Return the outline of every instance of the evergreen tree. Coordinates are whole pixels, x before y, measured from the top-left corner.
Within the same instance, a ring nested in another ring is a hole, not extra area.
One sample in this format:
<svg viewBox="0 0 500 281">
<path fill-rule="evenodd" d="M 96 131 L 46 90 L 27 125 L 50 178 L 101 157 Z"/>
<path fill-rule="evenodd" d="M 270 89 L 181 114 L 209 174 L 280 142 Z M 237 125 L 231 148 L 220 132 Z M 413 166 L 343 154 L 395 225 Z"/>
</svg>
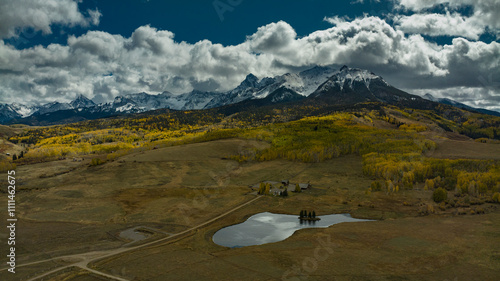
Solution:
<svg viewBox="0 0 500 281">
<path fill-rule="evenodd" d="M 24 157 L 24 153 L 22 150 L 21 152 L 18 158 L 19 158 L 19 159 Z"/>
<path fill-rule="evenodd" d="M 286 189 L 282 192 L 282 196 L 284 197 L 287 197 L 288 195 L 288 191 Z"/>
<path fill-rule="evenodd" d="M 308 217 L 311 218 L 312 218 L 312 216 L 311 212 L 309 212 Z"/>
<path fill-rule="evenodd" d="M 14 154 L 13 157 L 13 161 L 17 160 L 18 159 L 16 154 Z"/>
<path fill-rule="evenodd" d="M 312 214 L 312 218 L 315 218 L 316 216 L 315 211 L 313 211 Z"/>
</svg>

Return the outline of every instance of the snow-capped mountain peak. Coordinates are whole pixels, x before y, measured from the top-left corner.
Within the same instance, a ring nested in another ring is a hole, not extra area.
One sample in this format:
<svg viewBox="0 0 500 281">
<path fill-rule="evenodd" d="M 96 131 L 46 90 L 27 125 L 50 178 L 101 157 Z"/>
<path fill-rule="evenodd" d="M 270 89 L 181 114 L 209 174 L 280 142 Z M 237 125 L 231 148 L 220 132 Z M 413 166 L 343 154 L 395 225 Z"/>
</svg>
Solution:
<svg viewBox="0 0 500 281">
<path fill-rule="evenodd" d="M 371 83 L 375 81 L 380 82 L 384 85 L 390 86 L 383 78 L 377 75 L 370 71 L 357 68 L 349 68 L 348 66 L 344 65 L 341 69 L 333 74 L 328 80 L 328 81 L 321 86 L 324 90 L 327 88 L 334 88 L 338 87 L 342 91 L 345 89 L 354 89 L 355 85 L 360 84 L 360 83 L 369 90 Z"/>
<path fill-rule="evenodd" d="M 83 108 L 92 107 L 96 105 L 94 102 L 83 95 L 80 94 L 76 99 L 71 102 L 70 103 L 73 109 Z"/>
<path fill-rule="evenodd" d="M 370 84 L 372 80 L 384 80 L 379 76 L 375 75 L 373 72 L 356 68 L 350 68 L 344 65 L 336 75 L 337 80 L 341 88 L 346 86 L 346 81 L 351 89 L 355 81 L 364 83 L 367 88 L 370 88 Z"/>
<path fill-rule="evenodd" d="M 259 80 L 256 76 L 251 73 L 246 76 L 246 77 L 240 84 L 237 88 L 238 89 L 242 89 L 253 88 L 257 87 Z"/>
</svg>

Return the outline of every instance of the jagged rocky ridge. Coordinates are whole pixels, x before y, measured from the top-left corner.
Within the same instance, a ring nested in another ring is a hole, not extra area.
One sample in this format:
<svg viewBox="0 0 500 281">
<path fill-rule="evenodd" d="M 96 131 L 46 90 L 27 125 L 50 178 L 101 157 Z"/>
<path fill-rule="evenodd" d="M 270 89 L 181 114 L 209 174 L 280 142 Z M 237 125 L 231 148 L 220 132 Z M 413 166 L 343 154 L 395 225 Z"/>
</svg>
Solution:
<svg viewBox="0 0 500 281">
<path fill-rule="evenodd" d="M 234 89 L 223 93 L 195 91 L 178 95 L 166 91 L 156 95 L 141 93 L 117 96 L 112 102 L 97 104 L 82 95 L 69 103 L 54 102 L 40 106 L 27 106 L 19 104 L 0 104 L 0 123 L 11 123 L 15 122 L 32 124 L 36 124 L 41 120 L 47 120 L 51 124 L 62 122 L 72 122 L 105 117 L 122 114 L 144 112 L 159 109 L 186 110 L 214 108 L 246 101 L 259 100 L 259 105 L 293 101 L 306 97 L 310 100 L 342 105 L 368 101 L 375 101 L 393 104 L 408 104 L 422 102 L 422 97 L 409 94 L 392 86 L 381 77 L 367 70 L 343 66 L 339 71 L 330 66 L 318 66 L 298 73 L 290 73 L 274 77 L 267 77 L 260 79 L 251 73 Z M 459 104 L 450 100 L 438 100 L 427 97 L 428 100 L 454 105 Z M 459 107 L 473 109 L 464 105 Z"/>
</svg>

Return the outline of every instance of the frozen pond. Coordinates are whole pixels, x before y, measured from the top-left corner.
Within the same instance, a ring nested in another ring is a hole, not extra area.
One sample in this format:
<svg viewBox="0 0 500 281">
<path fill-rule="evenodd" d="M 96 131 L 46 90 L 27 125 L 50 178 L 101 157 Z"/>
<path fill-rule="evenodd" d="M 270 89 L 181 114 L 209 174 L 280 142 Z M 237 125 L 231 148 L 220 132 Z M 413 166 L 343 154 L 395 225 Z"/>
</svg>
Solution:
<svg viewBox="0 0 500 281">
<path fill-rule="evenodd" d="M 369 220 L 352 218 L 349 214 L 338 214 L 319 216 L 321 220 L 317 221 L 302 221 L 298 219 L 298 215 L 287 215 L 264 212 L 252 216 L 242 223 L 226 227 L 216 232 L 213 237 L 213 242 L 219 245 L 227 247 L 240 247 L 265 244 L 281 241 L 291 236 L 297 230 L 305 228 L 325 228 L 338 223 L 347 222 L 354 222 L 371 221 Z"/>
</svg>

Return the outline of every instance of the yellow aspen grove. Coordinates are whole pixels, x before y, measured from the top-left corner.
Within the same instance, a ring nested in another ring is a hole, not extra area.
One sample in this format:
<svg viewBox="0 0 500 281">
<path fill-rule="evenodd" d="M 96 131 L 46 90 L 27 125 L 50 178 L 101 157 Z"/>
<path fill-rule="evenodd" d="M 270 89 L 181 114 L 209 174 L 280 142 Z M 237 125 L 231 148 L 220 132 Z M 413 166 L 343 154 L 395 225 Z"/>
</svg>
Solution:
<svg viewBox="0 0 500 281">
<path fill-rule="evenodd" d="M 271 184 L 267 183 L 266 182 L 264 194 L 267 195 L 269 195 L 271 187 Z"/>
</svg>

